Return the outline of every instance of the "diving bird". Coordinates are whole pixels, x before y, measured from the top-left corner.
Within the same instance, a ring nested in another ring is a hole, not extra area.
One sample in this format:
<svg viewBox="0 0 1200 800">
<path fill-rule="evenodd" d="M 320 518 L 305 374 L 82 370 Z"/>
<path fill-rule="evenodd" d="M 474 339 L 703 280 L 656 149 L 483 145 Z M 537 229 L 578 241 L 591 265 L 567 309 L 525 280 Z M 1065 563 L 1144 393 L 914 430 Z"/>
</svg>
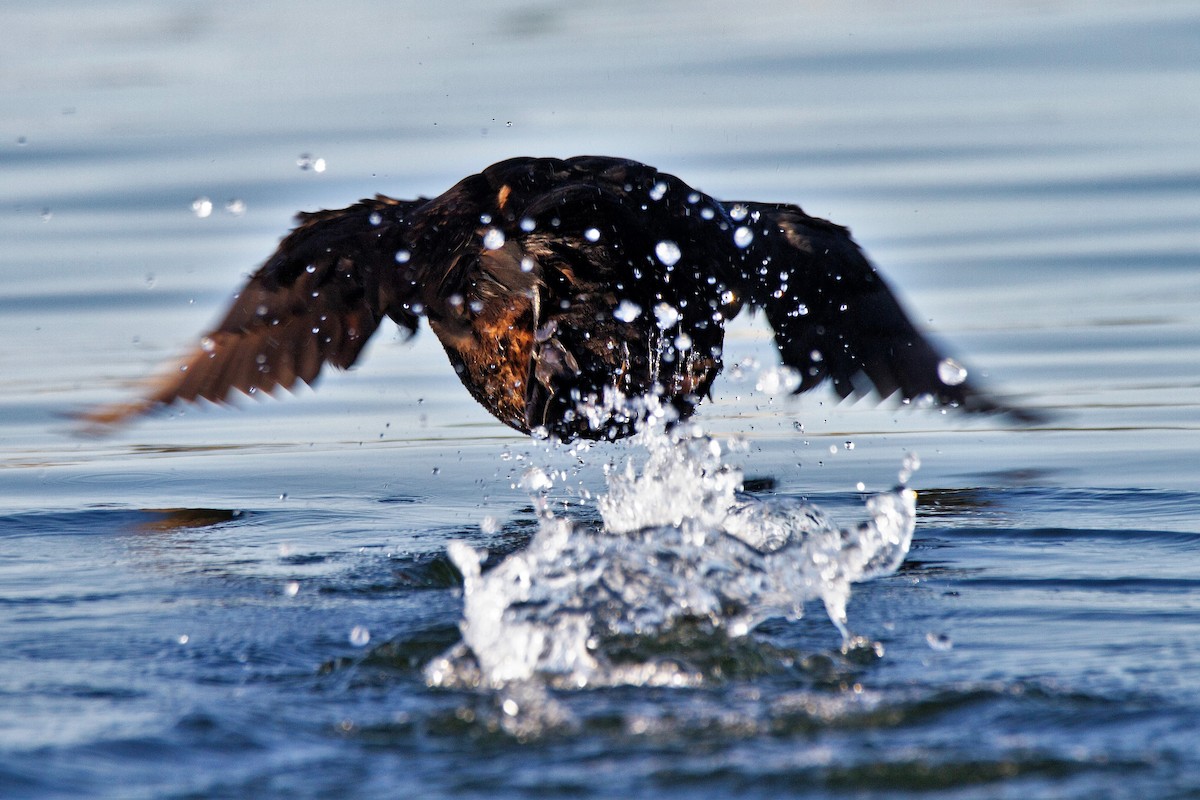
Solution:
<svg viewBox="0 0 1200 800">
<path fill-rule="evenodd" d="M 253 394 L 315 381 L 325 364 L 350 368 L 385 316 L 413 335 L 424 317 L 469 393 L 500 421 L 522 432 L 541 432 L 559 438 L 613 439 L 632 433 L 636 421 L 619 409 L 587 414 L 581 409 L 603 407 L 605 398 L 657 396 L 685 419 L 706 395 L 721 368 L 725 323 L 747 307 L 761 311 L 772 329 L 781 361 L 795 371 L 797 393 L 828 381 L 842 399 L 871 392 L 974 410 L 1018 413 L 980 391 L 958 362 L 942 354 L 914 325 L 889 287 L 843 227 L 809 215 L 793 204 L 716 200 L 667 173 L 621 158 L 584 156 L 567 159 L 514 157 L 467 177 L 437 197 L 401 200 L 379 195 L 342 209 L 299 214 L 298 224 L 235 297 L 222 322 L 201 337 L 181 363 L 149 382 L 138 400 L 93 409 L 82 416 L 94 425 L 113 425 L 178 401 L 225 402 L 235 390 Z"/>
</svg>

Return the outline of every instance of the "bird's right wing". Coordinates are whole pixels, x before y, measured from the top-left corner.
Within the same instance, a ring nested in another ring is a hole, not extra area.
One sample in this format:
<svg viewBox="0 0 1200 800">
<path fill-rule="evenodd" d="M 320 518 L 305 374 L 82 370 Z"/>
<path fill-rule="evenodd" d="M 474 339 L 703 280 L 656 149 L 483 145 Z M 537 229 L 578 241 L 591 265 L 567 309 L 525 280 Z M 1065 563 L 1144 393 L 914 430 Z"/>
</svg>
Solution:
<svg viewBox="0 0 1200 800">
<path fill-rule="evenodd" d="M 1002 411 L 1021 418 L 1026 412 L 1007 408 L 977 388 L 959 363 L 947 357 L 914 325 L 887 284 L 853 240 L 846 228 L 806 214 L 793 205 L 738 203 L 750 219 L 755 236 L 744 269 L 751 304 L 763 310 L 771 326 L 783 363 L 797 370 L 802 380 L 797 391 L 807 391 L 828 378 L 839 397 L 864 395 L 872 389 L 883 399 L 898 394 L 905 400 L 927 399 L 972 411 Z"/>
</svg>

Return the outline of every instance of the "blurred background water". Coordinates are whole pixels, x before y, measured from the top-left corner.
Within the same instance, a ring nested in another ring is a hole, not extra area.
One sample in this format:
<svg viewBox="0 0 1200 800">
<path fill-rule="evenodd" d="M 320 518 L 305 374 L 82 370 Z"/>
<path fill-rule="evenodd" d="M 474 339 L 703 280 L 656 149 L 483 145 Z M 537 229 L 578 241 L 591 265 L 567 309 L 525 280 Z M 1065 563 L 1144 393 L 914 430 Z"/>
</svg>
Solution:
<svg viewBox="0 0 1200 800">
<path fill-rule="evenodd" d="M 1078 2 L 853 3 L 405 3 L 77 2 L 4 4 L 0 17 L 0 367 L 0 794 L 6 797 L 526 796 L 721 796 L 1200 797 L 1200 493 L 1197 489 L 1200 372 L 1200 13 L 1192 3 Z M 296 210 L 342 206 L 369 194 L 431 195 L 501 157 L 615 154 L 651 163 L 720 198 L 791 201 L 850 227 L 921 320 L 997 389 L 1052 417 L 1032 430 L 816 394 L 789 400 L 754 391 L 755 364 L 774 363 L 762 323 L 739 320 L 727 344 L 730 369 L 698 420 L 717 436 L 747 435 L 738 464 L 767 491 L 853 516 L 867 491 L 889 487 L 906 452 L 922 456 L 914 549 L 900 574 L 856 587 L 850 626 L 884 645 L 883 658 L 845 657 L 824 615 L 764 627 L 750 643 L 732 643 L 726 674 L 697 689 L 627 689 L 566 693 L 580 726 L 531 738 L 505 734 L 488 695 L 428 688 L 421 667 L 456 640 L 462 601 L 443 551 L 453 537 L 503 553 L 522 545 L 535 522 L 520 472 L 545 454 L 474 406 L 427 330 L 410 345 L 383 330 L 358 367 L 284 401 L 244 402 L 238 411 L 182 408 L 101 440 L 76 436 L 64 414 L 116 398 L 195 339 L 243 278 L 272 250 Z"/>
</svg>

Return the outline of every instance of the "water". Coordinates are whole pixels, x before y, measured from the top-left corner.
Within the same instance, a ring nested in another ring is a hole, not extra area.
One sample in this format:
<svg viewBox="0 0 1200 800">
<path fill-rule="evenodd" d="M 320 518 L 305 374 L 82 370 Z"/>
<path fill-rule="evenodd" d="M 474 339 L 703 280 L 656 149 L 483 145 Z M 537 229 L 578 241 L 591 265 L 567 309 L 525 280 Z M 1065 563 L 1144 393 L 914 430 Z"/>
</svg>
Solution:
<svg viewBox="0 0 1200 800">
<path fill-rule="evenodd" d="M 0 80 L 0 332 L 8 343 L 0 367 L 0 794 L 6 797 L 680 796 L 1200 797 L 1200 583 L 1197 407 L 1200 287 L 1200 16 L 1189 4 L 970 2 L 936 11 L 871 2 L 851 7 L 786 3 L 410 8 L 388 3 L 290 4 L 70 3 L 0 10 L 6 38 Z M 74 436 L 64 413 L 124 396 L 130 384 L 195 340 L 243 275 L 268 254 L 296 210 L 340 206 L 377 191 L 403 196 L 438 193 L 465 174 L 506 156 L 584 152 L 626 155 L 658 166 L 719 197 L 791 201 L 848 225 L 962 367 L 1052 418 L 1032 429 L 816 395 L 790 400 L 759 322 L 739 319 L 727 341 L 729 365 L 697 419 L 756 503 L 856 527 L 871 495 L 888 496 L 907 455 L 920 454 L 914 538 L 899 571 L 850 586 L 845 640 L 814 591 L 795 613 L 777 608 L 752 631 L 695 619 L 610 637 L 601 652 L 623 677 L 674 672 L 680 680 L 599 680 L 580 689 L 545 679 L 477 688 L 461 656 L 465 593 L 453 561 L 487 550 L 484 572 L 529 554 L 553 517 L 591 545 L 606 520 L 597 498 L 648 451 L 630 443 L 559 452 L 512 434 L 471 402 L 426 330 L 411 346 L 382 331 L 359 367 L 285 400 L 177 410 L 105 439 Z M 430 673 L 444 658 L 465 669 L 440 687 Z"/>
</svg>

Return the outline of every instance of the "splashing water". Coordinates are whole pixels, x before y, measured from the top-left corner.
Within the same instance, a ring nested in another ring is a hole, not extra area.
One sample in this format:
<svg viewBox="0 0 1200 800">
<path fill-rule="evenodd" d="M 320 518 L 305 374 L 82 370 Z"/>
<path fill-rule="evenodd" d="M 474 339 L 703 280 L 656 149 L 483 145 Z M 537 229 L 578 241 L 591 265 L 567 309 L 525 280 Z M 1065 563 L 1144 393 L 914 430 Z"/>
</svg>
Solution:
<svg viewBox="0 0 1200 800">
<path fill-rule="evenodd" d="M 648 415 L 643 408 L 628 411 L 630 417 L 649 417 L 632 440 L 635 451 L 646 453 L 640 463 L 631 455 L 623 466 L 606 465 L 608 491 L 595 502 L 604 522 L 601 528 L 554 516 L 542 494 L 540 527 L 527 547 L 485 573 L 481 568 L 487 554 L 458 541 L 449 545 L 449 555 L 464 577 L 462 641 L 426 666 L 426 680 L 433 686 L 527 691 L 531 685 L 560 689 L 621 685 L 698 685 L 706 676 L 666 654 L 629 658 L 629 641 L 669 640 L 673 630 L 700 630 L 729 639 L 744 637 L 767 618 L 799 619 L 807 601 L 820 600 L 847 645 L 853 641 L 845 623 L 850 584 L 895 572 L 909 549 L 915 518 L 915 493 L 903 486 L 868 499 L 869 520 L 855 527 L 838 529 L 816 507 L 792 498 L 755 498 L 740 492 L 742 473 L 722 460 L 722 445 L 689 422 L 666 429 L 664 413 L 655 405 Z"/>
</svg>

